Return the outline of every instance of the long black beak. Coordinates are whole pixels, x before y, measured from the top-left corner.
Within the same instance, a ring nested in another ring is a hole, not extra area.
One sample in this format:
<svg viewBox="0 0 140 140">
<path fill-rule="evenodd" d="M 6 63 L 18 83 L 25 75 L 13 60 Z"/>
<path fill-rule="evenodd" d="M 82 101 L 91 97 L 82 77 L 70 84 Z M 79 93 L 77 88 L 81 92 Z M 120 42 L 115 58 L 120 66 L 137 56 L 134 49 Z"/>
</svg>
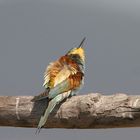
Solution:
<svg viewBox="0 0 140 140">
<path fill-rule="evenodd" d="M 85 41 L 86 37 L 84 37 L 79 46 L 78 47 L 78 48 L 83 47 L 83 45 Z"/>
</svg>

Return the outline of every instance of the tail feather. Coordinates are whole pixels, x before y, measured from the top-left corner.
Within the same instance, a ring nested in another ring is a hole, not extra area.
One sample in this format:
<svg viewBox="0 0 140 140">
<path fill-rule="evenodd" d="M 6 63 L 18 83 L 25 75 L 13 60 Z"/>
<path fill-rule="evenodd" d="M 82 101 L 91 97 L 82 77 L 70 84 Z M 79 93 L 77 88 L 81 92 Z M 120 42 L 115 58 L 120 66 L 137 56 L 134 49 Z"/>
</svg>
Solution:
<svg viewBox="0 0 140 140">
<path fill-rule="evenodd" d="M 34 97 L 31 101 L 33 102 L 38 101 L 43 99 L 48 98 L 49 93 L 50 89 L 48 87 L 45 91 L 36 96 L 34 96 Z"/>
<path fill-rule="evenodd" d="M 48 118 L 50 113 L 52 112 L 56 105 L 63 101 L 65 99 L 69 97 L 71 93 L 71 91 L 67 91 L 69 92 L 65 92 L 56 96 L 56 97 L 51 100 L 50 101 L 48 106 L 44 114 L 44 115 L 41 116 L 38 126 L 36 132 L 36 134 L 39 134 L 41 129 L 45 124 Z"/>
</svg>

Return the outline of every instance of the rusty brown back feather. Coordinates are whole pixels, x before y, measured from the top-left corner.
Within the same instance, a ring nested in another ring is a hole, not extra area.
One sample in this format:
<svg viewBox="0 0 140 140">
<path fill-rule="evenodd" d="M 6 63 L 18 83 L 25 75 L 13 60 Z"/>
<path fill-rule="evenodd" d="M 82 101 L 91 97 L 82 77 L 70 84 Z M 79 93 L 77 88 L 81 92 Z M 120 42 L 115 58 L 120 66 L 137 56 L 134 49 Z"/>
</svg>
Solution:
<svg viewBox="0 0 140 140">
<path fill-rule="evenodd" d="M 46 83 L 48 85 L 46 86 L 52 88 L 56 85 L 55 84 L 56 81 L 55 81 L 58 74 L 59 73 L 64 69 L 64 66 L 67 66 L 68 67 L 70 72 L 74 74 L 74 70 L 76 71 L 80 71 L 80 69 L 78 65 L 67 56 L 62 56 L 61 58 L 56 61 L 52 63 L 50 63 L 50 64 L 46 70 L 44 78 L 44 87 Z M 66 78 L 68 78 L 67 76 Z"/>
</svg>

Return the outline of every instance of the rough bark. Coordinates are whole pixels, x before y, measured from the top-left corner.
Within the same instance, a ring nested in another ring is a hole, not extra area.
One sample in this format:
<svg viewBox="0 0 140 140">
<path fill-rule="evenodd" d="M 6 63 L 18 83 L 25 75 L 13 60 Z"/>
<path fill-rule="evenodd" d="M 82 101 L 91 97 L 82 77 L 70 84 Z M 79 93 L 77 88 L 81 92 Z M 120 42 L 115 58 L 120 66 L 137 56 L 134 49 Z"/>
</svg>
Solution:
<svg viewBox="0 0 140 140">
<path fill-rule="evenodd" d="M 106 96 L 96 93 L 87 95 L 75 96 L 68 99 L 56 107 L 52 113 L 51 113 L 45 126 L 45 128 L 77 128 L 81 129 L 98 128 L 108 128 L 131 127 L 140 127 L 140 95 L 130 96 L 120 93 L 112 95 Z M 37 127 L 38 122 L 42 113 L 43 113 L 47 106 L 47 101 L 45 100 L 33 103 L 31 100 L 34 96 L 0 96 L 0 126 L 24 127 Z"/>
</svg>

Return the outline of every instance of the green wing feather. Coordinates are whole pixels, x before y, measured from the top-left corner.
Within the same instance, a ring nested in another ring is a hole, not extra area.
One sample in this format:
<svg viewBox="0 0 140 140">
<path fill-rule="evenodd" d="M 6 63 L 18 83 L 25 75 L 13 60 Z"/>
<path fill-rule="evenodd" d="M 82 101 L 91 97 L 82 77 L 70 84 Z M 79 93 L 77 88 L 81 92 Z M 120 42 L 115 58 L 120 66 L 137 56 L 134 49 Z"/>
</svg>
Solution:
<svg viewBox="0 0 140 140">
<path fill-rule="evenodd" d="M 51 99 L 62 93 L 67 91 L 71 89 L 68 88 L 70 87 L 69 84 L 68 79 L 65 80 L 57 85 L 52 89 L 50 91 L 48 96 L 50 100 Z"/>
</svg>

